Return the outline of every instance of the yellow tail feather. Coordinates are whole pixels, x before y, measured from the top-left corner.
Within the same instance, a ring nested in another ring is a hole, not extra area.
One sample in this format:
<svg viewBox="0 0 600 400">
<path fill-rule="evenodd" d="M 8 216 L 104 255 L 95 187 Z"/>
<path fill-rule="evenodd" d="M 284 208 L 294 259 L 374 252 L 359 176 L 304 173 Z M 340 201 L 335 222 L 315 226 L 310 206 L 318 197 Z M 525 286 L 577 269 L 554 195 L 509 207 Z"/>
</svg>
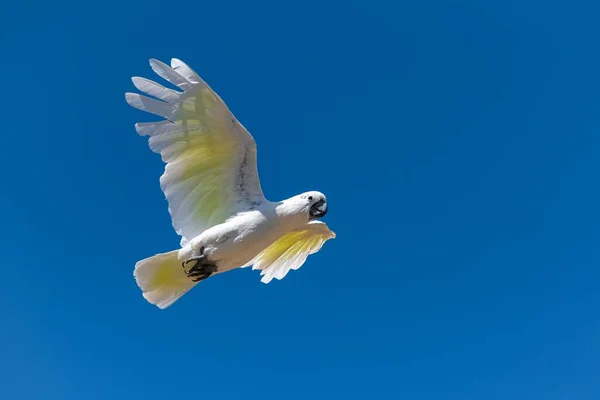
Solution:
<svg viewBox="0 0 600 400">
<path fill-rule="evenodd" d="M 178 259 L 178 249 L 170 252 L 160 254 L 147 258 L 136 263 L 134 271 L 134 275 L 136 282 L 142 291 L 145 299 L 152 304 L 162 309 L 166 308 L 172 304 L 197 284 L 188 278 Z"/>
</svg>

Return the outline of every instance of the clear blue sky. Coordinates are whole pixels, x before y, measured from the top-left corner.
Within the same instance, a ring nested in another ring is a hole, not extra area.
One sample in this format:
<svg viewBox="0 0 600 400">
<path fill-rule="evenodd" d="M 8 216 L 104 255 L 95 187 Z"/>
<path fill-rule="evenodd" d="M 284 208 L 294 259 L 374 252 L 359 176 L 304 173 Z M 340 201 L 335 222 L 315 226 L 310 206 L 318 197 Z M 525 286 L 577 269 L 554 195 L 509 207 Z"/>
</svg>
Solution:
<svg viewBox="0 0 600 400">
<path fill-rule="evenodd" d="M 47 2 L 35 1 L 4 4 L 0 19 L 2 158 L 0 315 L 0 398 L 57 400 L 132 399 L 375 399 L 595 400 L 600 398 L 600 74 L 598 8 L 582 1 L 386 1 L 305 2 L 159 1 Z M 181 58 L 209 82 L 258 141 L 260 178 L 267 197 L 275 201 L 311 189 L 325 192 L 330 208 L 326 221 L 338 235 L 298 271 L 265 286 L 256 271 L 240 270 L 209 279 L 164 312 L 145 302 L 131 275 L 136 260 L 177 247 L 158 180 L 164 166 L 132 126 L 147 116 L 127 106 L 123 93 L 133 90 L 130 76 L 154 77 L 147 59 Z"/>
</svg>

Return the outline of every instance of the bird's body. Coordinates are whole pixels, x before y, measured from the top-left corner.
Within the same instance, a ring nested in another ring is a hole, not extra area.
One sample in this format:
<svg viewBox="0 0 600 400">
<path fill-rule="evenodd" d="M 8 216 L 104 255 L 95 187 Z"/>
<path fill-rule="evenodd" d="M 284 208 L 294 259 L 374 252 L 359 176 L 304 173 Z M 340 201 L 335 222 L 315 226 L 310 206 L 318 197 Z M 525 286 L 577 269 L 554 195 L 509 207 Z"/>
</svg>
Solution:
<svg viewBox="0 0 600 400">
<path fill-rule="evenodd" d="M 179 259 L 183 261 L 199 253 L 200 249 L 204 248 L 203 253 L 212 261 L 218 265 L 218 272 L 225 272 L 245 265 L 279 238 L 307 224 L 308 220 L 305 212 L 299 208 L 291 206 L 294 198 L 277 203 L 265 201 L 253 210 L 241 212 L 223 223 L 211 227 L 182 247 L 178 255 Z"/>
<path fill-rule="evenodd" d="M 233 115 L 219 96 L 190 68 L 179 60 L 173 59 L 170 66 L 153 59 L 149 62 L 156 73 L 182 90 L 178 91 L 164 87 L 155 82 L 142 78 L 133 78 L 134 86 L 155 98 L 132 93 L 126 93 L 126 101 L 134 107 L 163 117 L 163 121 L 136 124 L 136 130 L 143 136 L 149 136 L 150 149 L 160 154 L 166 164 L 165 171 L 160 180 L 161 187 L 167 199 L 174 229 L 181 237 L 180 249 L 155 255 L 138 262 L 133 273 L 146 299 L 161 308 L 166 308 L 201 281 L 213 275 L 250 265 L 262 271 L 262 281 L 268 284 L 273 278 L 282 279 L 290 270 L 299 268 L 310 254 L 317 252 L 325 242 L 336 236 L 325 224 L 316 220 L 324 216 L 327 211 L 326 197 L 321 193 L 314 191 L 300 194 L 279 202 L 271 202 L 264 197 L 259 181 L 256 160 L 256 145 L 252 137 Z"/>
</svg>

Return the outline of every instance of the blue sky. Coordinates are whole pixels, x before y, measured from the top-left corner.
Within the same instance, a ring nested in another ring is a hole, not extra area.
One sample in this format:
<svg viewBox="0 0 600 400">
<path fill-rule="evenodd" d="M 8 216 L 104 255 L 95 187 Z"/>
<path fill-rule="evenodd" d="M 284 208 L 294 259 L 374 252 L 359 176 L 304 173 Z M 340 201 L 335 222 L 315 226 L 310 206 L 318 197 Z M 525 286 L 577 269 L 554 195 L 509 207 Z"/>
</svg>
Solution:
<svg viewBox="0 0 600 400">
<path fill-rule="evenodd" d="M 600 395 L 600 247 L 600 160 L 600 74 L 598 8 L 582 1 L 444 1 L 248 2 L 160 1 L 46 2 L 35 0 L 5 5 L 0 16 L 0 52 L 3 194 L 0 198 L 2 269 L 0 284 L 0 397 L 7 399 L 331 399 L 598 399 Z M 133 90 L 130 76 L 155 77 L 147 64 L 150 57 L 166 60 L 177 56 L 195 69 L 221 96 L 257 140 L 262 187 L 270 200 L 282 199 L 310 189 L 325 192 L 330 206 L 326 221 L 338 235 L 298 271 L 265 286 L 256 271 L 236 271 L 207 280 L 165 312 L 145 303 L 131 275 L 136 260 L 177 247 L 158 180 L 164 165 L 132 127 L 147 116 L 127 106 L 123 93 Z"/>
</svg>

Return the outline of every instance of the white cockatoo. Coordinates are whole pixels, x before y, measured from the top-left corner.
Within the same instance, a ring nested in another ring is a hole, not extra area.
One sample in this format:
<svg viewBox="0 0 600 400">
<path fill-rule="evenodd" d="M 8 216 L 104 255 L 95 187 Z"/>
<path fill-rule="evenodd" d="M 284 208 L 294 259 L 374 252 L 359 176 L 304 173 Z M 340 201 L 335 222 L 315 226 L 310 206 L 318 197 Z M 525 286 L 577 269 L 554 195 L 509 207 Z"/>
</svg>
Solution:
<svg viewBox="0 0 600 400">
<path fill-rule="evenodd" d="M 159 76 L 178 87 L 181 91 L 167 88 L 153 81 L 137 77 L 132 78 L 134 86 L 154 98 L 126 92 L 126 100 L 130 106 L 165 118 L 159 122 L 136 123 L 135 128 L 140 135 L 149 137 L 149 146 L 152 151 L 160 154 L 166 166 L 159 183 L 168 203 L 168 208 L 174 229 L 181 237 L 180 248 L 166 253 L 158 254 L 135 263 L 134 277 L 146 300 L 162 309 L 171 305 L 200 281 L 219 273 L 250 266 L 261 271 L 262 282 L 267 283 L 274 279 L 281 279 L 290 271 L 301 267 L 309 255 L 319 251 L 325 242 L 336 236 L 325 223 L 316 221 L 327 213 L 326 197 L 318 191 L 306 192 L 279 202 L 268 201 L 263 194 L 258 177 L 255 140 L 233 115 L 220 97 L 188 66 L 178 59 L 171 59 L 171 67 L 152 58 L 150 65 Z"/>
</svg>

